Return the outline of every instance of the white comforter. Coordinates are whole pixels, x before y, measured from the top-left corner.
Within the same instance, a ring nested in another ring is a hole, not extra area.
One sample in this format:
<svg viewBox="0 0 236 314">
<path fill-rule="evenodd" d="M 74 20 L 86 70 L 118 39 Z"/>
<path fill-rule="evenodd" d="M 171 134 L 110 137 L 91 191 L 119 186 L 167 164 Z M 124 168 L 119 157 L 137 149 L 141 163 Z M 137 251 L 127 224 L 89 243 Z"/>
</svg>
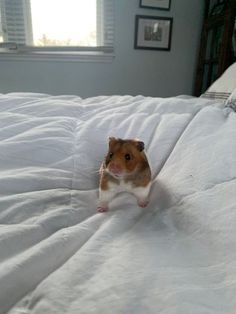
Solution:
<svg viewBox="0 0 236 314">
<path fill-rule="evenodd" d="M 228 109 L 223 109 L 204 99 L 176 97 L 163 99 L 139 96 L 135 97 L 128 96 L 96 97 L 83 100 L 74 96 L 51 97 L 47 94 L 18 94 L 0 95 L 0 313 L 41 313 L 156 314 L 199 314 L 236 313 L 236 113 Z M 139 137 L 146 143 L 146 151 L 151 164 L 154 182 L 151 193 L 151 201 L 147 210 L 137 207 L 135 197 L 121 193 L 111 204 L 111 212 L 104 214 L 95 213 L 98 187 L 98 170 L 107 148 L 107 139 L 110 135 L 125 138 Z"/>
</svg>

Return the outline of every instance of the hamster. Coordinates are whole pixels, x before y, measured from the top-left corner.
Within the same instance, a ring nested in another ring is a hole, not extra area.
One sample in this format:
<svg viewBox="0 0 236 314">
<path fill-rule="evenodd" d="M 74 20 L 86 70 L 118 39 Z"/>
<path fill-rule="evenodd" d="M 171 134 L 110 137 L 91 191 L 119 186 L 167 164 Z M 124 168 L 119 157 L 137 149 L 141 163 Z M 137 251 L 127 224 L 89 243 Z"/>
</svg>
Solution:
<svg viewBox="0 0 236 314">
<path fill-rule="evenodd" d="M 151 171 L 144 149 L 144 142 L 134 139 L 123 139 L 111 137 L 109 139 L 109 149 L 104 161 L 101 166 L 100 171 L 99 196 L 97 211 L 100 212 L 105 212 L 109 210 L 109 202 L 113 199 L 115 195 L 121 192 L 128 192 L 134 194 L 137 199 L 138 206 L 145 208 L 149 202 L 149 194 L 151 186 Z"/>
</svg>

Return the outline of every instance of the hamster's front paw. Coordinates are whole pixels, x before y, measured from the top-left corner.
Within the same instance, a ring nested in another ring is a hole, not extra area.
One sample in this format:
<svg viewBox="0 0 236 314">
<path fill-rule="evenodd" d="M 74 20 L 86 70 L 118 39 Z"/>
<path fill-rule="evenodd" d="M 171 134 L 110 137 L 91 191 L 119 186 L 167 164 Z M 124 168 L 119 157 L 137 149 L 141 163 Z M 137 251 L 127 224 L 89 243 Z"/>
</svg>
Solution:
<svg viewBox="0 0 236 314">
<path fill-rule="evenodd" d="M 108 206 L 98 206 L 97 209 L 98 212 L 101 213 L 107 212 L 109 210 Z"/>
<path fill-rule="evenodd" d="M 147 199 L 141 199 L 143 200 L 138 200 L 138 205 L 142 208 L 144 208 L 148 206 L 149 202 L 149 200 Z"/>
</svg>

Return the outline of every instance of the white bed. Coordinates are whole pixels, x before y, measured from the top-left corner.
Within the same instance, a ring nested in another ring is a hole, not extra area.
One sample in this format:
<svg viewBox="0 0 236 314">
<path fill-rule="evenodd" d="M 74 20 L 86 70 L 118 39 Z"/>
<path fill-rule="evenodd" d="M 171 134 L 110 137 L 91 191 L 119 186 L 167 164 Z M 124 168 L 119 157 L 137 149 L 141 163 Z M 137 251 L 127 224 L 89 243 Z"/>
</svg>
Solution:
<svg viewBox="0 0 236 314">
<path fill-rule="evenodd" d="M 11 93 L 0 96 L 0 313 L 19 314 L 59 313 L 148 314 L 219 314 L 236 314 L 236 113 L 218 102 L 204 98 L 179 97 L 163 98 L 120 96 L 104 96 L 84 99 L 74 96 L 52 96 L 41 94 Z M 121 194 L 111 202 L 111 210 L 104 214 L 96 213 L 98 187 L 98 169 L 107 149 L 107 140 L 110 135 L 125 138 L 138 137 L 144 141 L 152 170 L 153 180 L 150 205 L 145 210 L 137 207 L 135 198 L 127 194 Z"/>
</svg>

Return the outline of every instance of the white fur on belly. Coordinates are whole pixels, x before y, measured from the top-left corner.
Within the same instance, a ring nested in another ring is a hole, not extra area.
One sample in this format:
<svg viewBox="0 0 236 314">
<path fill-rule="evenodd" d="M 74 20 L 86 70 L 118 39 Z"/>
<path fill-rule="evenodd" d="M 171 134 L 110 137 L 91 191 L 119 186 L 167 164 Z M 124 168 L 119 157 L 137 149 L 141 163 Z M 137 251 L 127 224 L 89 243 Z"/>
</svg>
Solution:
<svg viewBox="0 0 236 314">
<path fill-rule="evenodd" d="M 151 186 L 151 182 L 145 187 L 135 187 L 129 182 L 127 183 L 123 180 L 121 180 L 119 185 L 115 184 L 116 183 L 110 182 L 108 184 L 108 189 L 106 192 L 111 194 L 114 195 L 115 195 L 122 192 L 126 192 L 134 194 L 137 198 L 142 199 L 147 198 L 149 194 Z"/>
</svg>

